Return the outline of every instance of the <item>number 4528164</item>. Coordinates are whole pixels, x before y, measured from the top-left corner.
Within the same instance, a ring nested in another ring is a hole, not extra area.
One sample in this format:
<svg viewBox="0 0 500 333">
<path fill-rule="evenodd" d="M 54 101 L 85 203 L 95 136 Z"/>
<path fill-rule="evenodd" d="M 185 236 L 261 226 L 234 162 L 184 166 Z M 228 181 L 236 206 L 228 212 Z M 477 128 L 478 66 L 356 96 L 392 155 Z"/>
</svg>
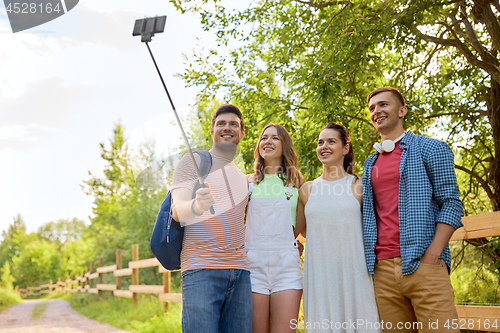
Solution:
<svg viewBox="0 0 500 333">
<path fill-rule="evenodd" d="M 478 329 L 489 329 L 491 328 L 498 329 L 498 319 L 493 320 L 487 319 L 475 319 L 469 318 L 471 319 L 460 318 L 462 319 L 457 319 L 447 320 L 444 327 L 448 329 L 471 329 L 469 330 Z"/>
<path fill-rule="evenodd" d="M 28 14 L 29 13 L 33 14 L 40 13 L 38 14 L 45 13 L 50 13 L 54 12 L 58 13 L 62 10 L 58 2 L 54 7 L 51 3 L 40 4 L 23 2 L 24 3 L 9 3 L 6 9 L 7 13 L 16 13 L 14 14 L 24 13 Z"/>
</svg>

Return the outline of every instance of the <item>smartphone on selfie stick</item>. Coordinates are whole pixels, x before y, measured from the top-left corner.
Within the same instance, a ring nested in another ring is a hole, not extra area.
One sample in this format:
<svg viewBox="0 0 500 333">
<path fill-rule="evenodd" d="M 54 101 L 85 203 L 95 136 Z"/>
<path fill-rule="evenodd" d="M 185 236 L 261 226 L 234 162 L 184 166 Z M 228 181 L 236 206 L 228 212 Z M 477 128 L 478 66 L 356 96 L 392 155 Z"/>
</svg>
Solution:
<svg viewBox="0 0 500 333">
<path fill-rule="evenodd" d="M 166 20 L 166 16 L 157 16 L 155 17 L 145 18 L 136 20 L 133 31 L 133 36 L 141 36 L 141 42 L 145 43 L 147 47 L 160 78 L 173 110 L 178 124 L 179 125 L 190 157 L 197 175 L 198 181 L 201 188 L 205 187 L 201 173 L 196 162 L 191 148 L 179 117 L 165 83 L 149 46 L 149 42 L 151 42 L 155 33 L 163 33 L 164 31 Z M 211 214 L 215 214 L 213 206 L 209 208 Z"/>
</svg>

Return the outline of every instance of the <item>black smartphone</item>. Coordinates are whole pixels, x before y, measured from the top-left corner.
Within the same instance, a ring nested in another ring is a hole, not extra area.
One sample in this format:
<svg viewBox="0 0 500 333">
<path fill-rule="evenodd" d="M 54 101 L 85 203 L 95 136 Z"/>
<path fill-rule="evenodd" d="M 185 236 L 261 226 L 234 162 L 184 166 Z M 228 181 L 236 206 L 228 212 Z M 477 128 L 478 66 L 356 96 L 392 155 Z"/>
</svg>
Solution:
<svg viewBox="0 0 500 333">
<path fill-rule="evenodd" d="M 151 41 L 151 37 L 156 33 L 160 33 L 164 32 L 165 25 L 166 21 L 166 16 L 156 16 L 158 17 L 153 17 L 141 19 L 136 20 L 134 25 L 133 32 L 133 36 L 142 35 L 142 41 Z"/>
</svg>

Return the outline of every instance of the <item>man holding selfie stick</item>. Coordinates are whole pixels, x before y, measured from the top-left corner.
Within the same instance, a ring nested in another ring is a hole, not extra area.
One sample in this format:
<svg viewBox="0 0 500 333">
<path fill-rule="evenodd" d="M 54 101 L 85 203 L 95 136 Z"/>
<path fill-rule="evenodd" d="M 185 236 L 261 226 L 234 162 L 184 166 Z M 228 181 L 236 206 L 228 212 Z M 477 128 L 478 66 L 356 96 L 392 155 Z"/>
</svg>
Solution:
<svg viewBox="0 0 500 333">
<path fill-rule="evenodd" d="M 368 102 L 371 122 L 383 141 L 374 145 L 376 152 L 367 158 L 364 165 L 363 186 L 363 221 L 366 259 L 369 271 L 374 277 L 375 294 L 381 320 L 385 323 L 383 332 L 460 332 L 455 328 L 458 318 L 454 300 L 454 293 L 449 276 L 451 258 L 448 243 L 454 231 L 462 226 L 463 207 L 454 169 L 454 154 L 445 142 L 407 132 L 403 129 L 403 120 L 408 110 L 402 95 L 396 88 L 377 88 L 368 95 Z"/>
<path fill-rule="evenodd" d="M 163 33 L 166 16 L 136 20 L 132 36 L 141 36 L 141 41 L 146 43 L 181 130 L 188 152 L 177 165 L 174 171 L 171 191 L 173 219 L 185 225 L 181 257 L 182 285 L 182 332 L 187 333 L 252 333 L 252 298 L 249 265 L 244 245 L 245 233 L 245 210 L 248 200 L 248 187 L 247 178 L 233 162 L 240 141 L 245 133 L 245 126 L 242 114 L 236 106 L 229 104 L 222 105 L 214 112 L 211 122 L 212 149 L 210 150 L 211 168 L 203 185 L 199 167 L 201 160 L 200 154 L 193 154 L 179 118 L 155 60 L 148 44 L 156 33 Z M 196 190 L 193 198 L 194 185 L 201 187 Z"/>
<path fill-rule="evenodd" d="M 244 246 L 245 230 L 245 209 L 248 199 L 248 190 L 246 177 L 233 162 L 238 145 L 245 132 L 244 121 L 239 109 L 233 105 L 227 104 L 221 106 L 214 112 L 211 123 L 212 148 L 210 152 L 212 157 L 212 169 L 205 181 L 206 187 L 196 191 L 196 197 L 192 199 L 192 192 L 197 179 L 192 163 L 187 156 L 181 159 L 174 172 L 172 188 L 174 219 L 186 223 L 181 261 L 183 302 L 182 317 L 183 332 L 232 333 L 252 333 L 252 301 L 249 266 Z M 216 215 L 211 215 L 208 210 L 213 205 Z"/>
</svg>

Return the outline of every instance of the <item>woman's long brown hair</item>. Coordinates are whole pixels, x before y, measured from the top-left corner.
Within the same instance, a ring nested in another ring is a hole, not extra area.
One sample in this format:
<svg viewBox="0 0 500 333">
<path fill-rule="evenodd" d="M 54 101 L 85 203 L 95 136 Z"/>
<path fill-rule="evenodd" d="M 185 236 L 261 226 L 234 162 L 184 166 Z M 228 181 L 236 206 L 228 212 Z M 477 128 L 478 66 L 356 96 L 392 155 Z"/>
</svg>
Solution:
<svg viewBox="0 0 500 333">
<path fill-rule="evenodd" d="M 284 186 L 293 186 L 299 188 L 304 183 L 304 179 L 298 168 L 298 157 L 293 147 L 293 142 L 291 137 L 287 130 L 282 126 L 278 124 L 269 124 L 264 127 L 259 136 L 254 153 L 254 170 L 253 179 L 256 184 L 260 183 L 264 179 L 265 173 L 265 163 L 264 159 L 259 152 L 259 145 L 262 139 L 264 132 L 270 127 L 276 128 L 277 133 L 282 145 L 282 156 L 281 169 L 278 173 L 278 176 L 283 180 Z"/>
</svg>

